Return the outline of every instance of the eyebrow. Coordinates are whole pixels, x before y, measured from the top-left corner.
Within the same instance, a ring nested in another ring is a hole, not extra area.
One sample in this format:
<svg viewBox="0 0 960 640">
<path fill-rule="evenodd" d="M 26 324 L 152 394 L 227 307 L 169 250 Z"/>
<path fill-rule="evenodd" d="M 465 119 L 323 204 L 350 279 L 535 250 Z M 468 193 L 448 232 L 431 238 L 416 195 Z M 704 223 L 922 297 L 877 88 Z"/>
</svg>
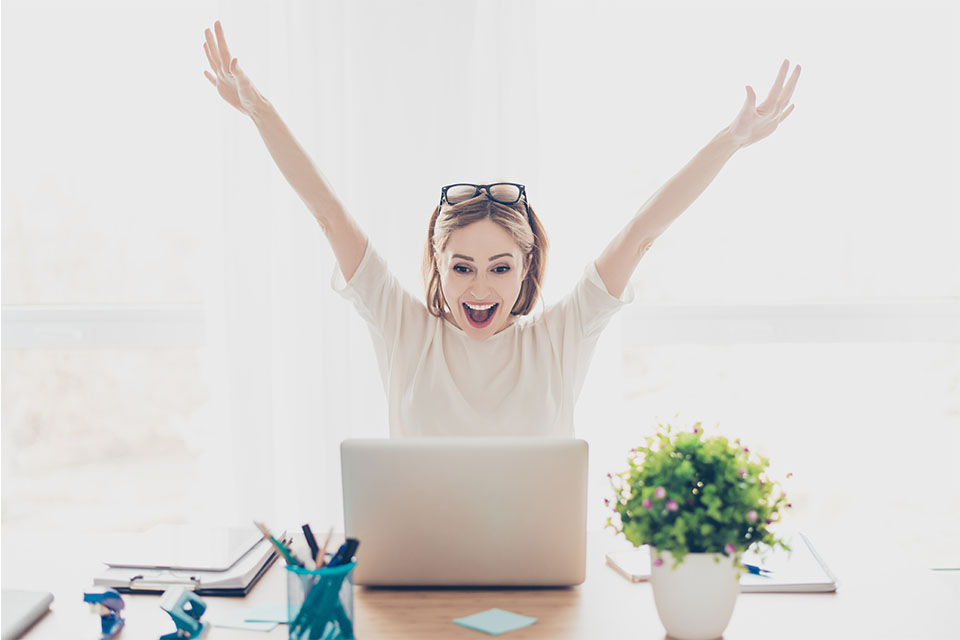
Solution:
<svg viewBox="0 0 960 640">
<path fill-rule="evenodd" d="M 488 261 L 492 261 L 498 258 L 503 257 L 513 257 L 512 253 L 502 253 L 490 257 Z M 460 258 L 469 261 L 473 262 L 475 260 L 471 257 L 460 254 L 453 254 L 452 258 Z"/>
</svg>

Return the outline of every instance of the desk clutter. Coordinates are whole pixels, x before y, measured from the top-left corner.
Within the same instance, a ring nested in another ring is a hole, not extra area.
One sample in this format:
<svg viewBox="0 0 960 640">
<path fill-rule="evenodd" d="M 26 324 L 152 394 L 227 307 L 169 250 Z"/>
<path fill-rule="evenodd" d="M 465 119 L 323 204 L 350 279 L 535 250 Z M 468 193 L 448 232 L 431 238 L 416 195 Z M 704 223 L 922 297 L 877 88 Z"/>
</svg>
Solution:
<svg viewBox="0 0 960 640">
<path fill-rule="evenodd" d="M 294 640 L 317 638 L 328 640 L 353 639 L 353 594 L 352 573 L 356 564 L 355 555 L 360 542 L 354 538 L 349 538 L 328 561 L 324 552 L 332 534 L 331 529 L 322 548 L 318 546 L 309 525 L 303 525 L 303 531 L 312 555 L 305 564 L 289 548 L 272 536 L 266 526 L 260 523 L 255 523 L 265 537 L 271 541 L 287 561 L 287 618 L 289 622 L 289 637 Z"/>
<path fill-rule="evenodd" d="M 115 554 L 104 572 L 94 578 L 95 586 L 84 593 L 84 598 L 101 617 L 101 640 L 112 640 L 124 627 L 127 620 L 120 615 L 125 606 L 120 593 L 162 593 L 158 606 L 170 615 L 176 627 L 175 631 L 162 636 L 160 640 L 193 640 L 205 637 L 214 625 L 268 631 L 280 623 L 289 624 L 289 638 L 295 639 L 351 640 L 354 636 L 353 572 L 359 540 L 349 537 L 336 552 L 328 553 L 327 549 L 333 534 L 333 527 L 328 531 L 321 546 L 307 523 L 301 527 L 310 553 L 304 561 L 295 553 L 285 531 L 276 536 L 265 524 L 254 521 L 257 534 L 252 540 L 247 529 L 212 531 L 208 528 L 177 527 L 175 533 L 166 525 L 162 537 L 183 546 L 191 531 L 197 531 L 199 549 L 144 549 L 141 556 L 129 550 Z M 279 556 L 285 560 L 287 575 L 287 601 L 284 607 L 274 607 L 268 615 L 247 611 L 211 622 L 201 619 L 207 607 L 199 595 L 244 596 Z M 215 544 L 217 539 L 224 540 L 225 535 L 230 541 L 226 557 L 223 547 Z M 202 550 L 218 546 L 217 553 L 206 557 Z M 148 532 L 143 540 L 158 540 L 157 532 Z"/>
<path fill-rule="evenodd" d="M 809 592 L 834 592 L 837 588 L 837 579 L 814 548 L 808 537 L 801 532 L 785 535 L 792 549 L 788 552 L 778 549 L 768 552 L 765 557 L 754 551 L 744 552 L 742 562 L 745 572 L 740 575 L 740 591 L 744 593 L 753 592 L 800 593 Z M 648 581 L 651 577 L 651 551 L 648 544 L 641 547 L 611 551 L 606 553 L 606 565 L 633 582 Z"/>
<path fill-rule="evenodd" d="M 176 631 L 160 636 L 159 640 L 197 640 L 206 636 L 209 632 L 212 626 L 209 622 L 204 622 L 200 619 L 206 609 L 206 605 L 197 595 L 181 587 L 163 593 L 160 600 L 160 607 L 170 615 L 176 627 Z"/>
<path fill-rule="evenodd" d="M 105 563 L 107 568 L 94 578 L 94 585 L 113 589 L 120 593 L 151 593 L 158 594 L 177 587 L 184 587 L 199 595 L 233 596 L 241 597 L 246 595 L 278 557 L 276 548 L 254 528 L 185 526 L 162 525 L 142 534 L 129 536 Z M 285 531 L 279 534 L 285 540 Z"/>
<path fill-rule="evenodd" d="M 125 605 L 119 593 L 112 589 L 101 587 L 96 587 L 85 592 L 83 598 L 84 602 L 89 603 L 93 611 L 101 616 L 101 633 L 100 640 L 109 640 L 115 637 L 123 628 L 125 621 L 120 612 L 124 609 Z"/>
</svg>

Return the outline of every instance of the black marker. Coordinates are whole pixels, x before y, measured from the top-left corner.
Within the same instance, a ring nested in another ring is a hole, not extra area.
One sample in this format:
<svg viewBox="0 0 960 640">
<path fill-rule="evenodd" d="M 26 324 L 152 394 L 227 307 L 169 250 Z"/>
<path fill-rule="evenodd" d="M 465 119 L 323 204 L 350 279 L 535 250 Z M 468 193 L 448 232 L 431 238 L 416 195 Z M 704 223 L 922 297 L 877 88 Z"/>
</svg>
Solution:
<svg viewBox="0 0 960 640">
<path fill-rule="evenodd" d="M 312 559 L 316 562 L 318 562 L 317 556 L 319 552 L 319 548 L 309 525 L 310 524 L 303 524 L 302 529 L 307 543 L 310 549 Z"/>
<path fill-rule="evenodd" d="M 329 567 L 335 567 L 350 562 L 355 554 L 356 551 L 359 544 L 358 540 L 354 538 L 347 538 L 345 543 L 341 546 L 337 552 L 327 565 Z"/>
</svg>

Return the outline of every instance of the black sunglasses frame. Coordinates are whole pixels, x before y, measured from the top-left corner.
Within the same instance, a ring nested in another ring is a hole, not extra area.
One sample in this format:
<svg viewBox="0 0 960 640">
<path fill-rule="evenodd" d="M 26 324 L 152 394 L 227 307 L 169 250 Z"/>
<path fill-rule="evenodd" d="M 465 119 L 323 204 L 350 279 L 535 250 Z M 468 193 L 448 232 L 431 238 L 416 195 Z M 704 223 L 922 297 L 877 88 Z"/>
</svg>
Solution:
<svg viewBox="0 0 960 640">
<path fill-rule="evenodd" d="M 525 185 L 517 183 L 501 182 L 496 183 L 486 184 L 479 185 L 468 183 L 455 183 L 442 187 L 440 205 L 440 208 L 445 200 L 449 205 L 454 206 L 447 198 L 447 193 L 448 189 L 459 186 L 475 187 L 475 193 L 471 198 L 475 197 L 484 191 L 489 199 L 502 204 L 515 204 L 522 198 L 529 221 L 529 211 L 525 189 Z M 499 185 L 511 185 L 519 188 L 519 194 L 517 199 L 511 202 L 507 202 L 493 197 L 490 188 Z"/>
</svg>

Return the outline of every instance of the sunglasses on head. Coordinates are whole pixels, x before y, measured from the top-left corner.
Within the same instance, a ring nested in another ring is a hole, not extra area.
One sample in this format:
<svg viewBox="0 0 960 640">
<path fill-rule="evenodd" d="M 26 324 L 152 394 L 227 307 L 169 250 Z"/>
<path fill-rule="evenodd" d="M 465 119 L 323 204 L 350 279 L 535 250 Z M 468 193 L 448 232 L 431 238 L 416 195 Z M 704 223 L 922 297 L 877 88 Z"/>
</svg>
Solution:
<svg viewBox="0 0 960 640">
<path fill-rule="evenodd" d="M 457 183 L 442 187 L 440 206 L 446 201 L 449 205 L 454 205 L 478 196 L 481 192 L 485 192 L 488 198 L 499 203 L 509 205 L 516 204 L 522 197 L 528 217 L 527 201 L 524 184 L 501 182 L 497 183 L 479 185 L 466 183 Z"/>
</svg>

